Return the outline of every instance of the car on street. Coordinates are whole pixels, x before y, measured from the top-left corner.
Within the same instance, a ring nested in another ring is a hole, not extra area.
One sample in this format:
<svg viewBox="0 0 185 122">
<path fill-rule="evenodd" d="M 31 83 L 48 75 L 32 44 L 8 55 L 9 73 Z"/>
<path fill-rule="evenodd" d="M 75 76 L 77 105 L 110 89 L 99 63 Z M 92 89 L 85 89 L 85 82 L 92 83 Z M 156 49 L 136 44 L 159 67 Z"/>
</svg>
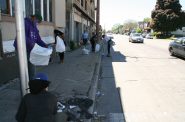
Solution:
<svg viewBox="0 0 185 122">
<path fill-rule="evenodd" d="M 129 37 L 129 42 L 134 42 L 132 43 L 136 42 L 140 43 L 144 43 L 144 39 L 140 33 L 131 33 Z"/>
<path fill-rule="evenodd" d="M 142 37 L 145 38 L 147 34 L 148 33 L 142 33 Z"/>
<path fill-rule="evenodd" d="M 149 39 L 153 39 L 152 33 L 151 35 L 150 33 L 146 35 L 145 38 Z"/>
<path fill-rule="evenodd" d="M 114 39 L 113 35 L 114 34 L 110 33 L 105 34 L 111 39 Z"/>
<path fill-rule="evenodd" d="M 175 55 L 185 58 L 185 37 L 180 37 L 182 38 L 178 38 L 174 40 L 174 41 L 169 44 L 169 49 L 170 55 L 174 56 Z"/>
</svg>

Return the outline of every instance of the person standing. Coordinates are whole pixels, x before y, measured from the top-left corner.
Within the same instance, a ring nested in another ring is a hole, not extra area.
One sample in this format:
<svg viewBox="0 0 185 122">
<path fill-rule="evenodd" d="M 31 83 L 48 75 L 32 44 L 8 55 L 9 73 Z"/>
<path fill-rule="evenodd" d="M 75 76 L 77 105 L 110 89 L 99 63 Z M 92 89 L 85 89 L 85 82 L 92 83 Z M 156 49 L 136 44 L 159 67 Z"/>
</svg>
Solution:
<svg viewBox="0 0 185 122">
<path fill-rule="evenodd" d="M 18 109 L 15 117 L 17 121 L 18 122 L 55 122 L 55 116 L 57 113 L 57 97 L 49 92 L 48 91 L 48 87 L 50 83 L 50 81 L 48 81 L 48 77 L 43 73 L 38 73 L 35 78 L 34 80 L 29 81 L 29 85 L 30 93 L 26 94 L 22 99 Z"/>
<path fill-rule="evenodd" d="M 90 38 L 91 48 L 92 52 L 95 52 L 95 49 L 97 36 L 95 32 L 93 32 L 92 35 L 91 40 Z"/>
<path fill-rule="evenodd" d="M 106 35 L 102 35 L 103 41 L 103 43 L 107 45 L 107 50 L 108 54 L 107 52 L 107 57 L 108 57 L 112 56 L 110 55 L 111 41 L 112 41 L 111 38 Z"/>
<path fill-rule="evenodd" d="M 30 55 L 30 53 L 33 48 L 36 42 L 39 46 L 47 48 L 49 46 L 44 42 L 42 41 L 40 35 L 39 36 L 39 31 L 37 27 L 38 22 L 39 23 L 41 23 L 42 19 L 42 16 L 38 15 L 32 15 L 28 18 L 25 18 L 24 20 L 25 28 L 25 32 L 26 46 L 27 56 L 28 66 L 29 80 L 32 80 L 34 78 L 36 70 L 35 66 L 29 61 Z M 17 51 L 17 38 L 16 38 L 13 45 L 14 45 L 14 46 Z"/>
<path fill-rule="evenodd" d="M 83 42 L 84 47 L 85 47 L 88 41 L 89 35 L 87 31 L 85 30 L 84 29 L 84 33 L 83 33 L 81 38 Z"/>
<path fill-rule="evenodd" d="M 56 52 L 58 52 L 60 59 L 59 63 L 64 63 L 64 55 L 66 48 L 65 50 L 66 42 L 64 40 L 64 33 L 56 29 L 54 31 L 55 38 L 56 48 Z"/>
</svg>

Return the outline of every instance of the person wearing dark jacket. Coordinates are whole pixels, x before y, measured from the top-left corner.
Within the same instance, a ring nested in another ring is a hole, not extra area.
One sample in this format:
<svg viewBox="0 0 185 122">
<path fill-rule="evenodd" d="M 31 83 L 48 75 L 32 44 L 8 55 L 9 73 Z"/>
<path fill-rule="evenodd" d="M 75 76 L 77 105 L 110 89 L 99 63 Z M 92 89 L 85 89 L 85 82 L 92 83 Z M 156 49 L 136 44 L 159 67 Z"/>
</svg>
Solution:
<svg viewBox="0 0 185 122">
<path fill-rule="evenodd" d="M 93 52 L 95 52 L 95 48 L 96 44 L 97 36 L 95 32 L 94 33 L 93 31 L 92 36 L 90 40 L 92 53 Z"/>
<path fill-rule="evenodd" d="M 17 122 L 55 122 L 55 116 L 57 113 L 57 100 L 56 96 L 47 91 L 47 89 L 50 83 L 51 82 L 47 80 L 47 76 L 46 75 L 42 73 L 38 73 L 35 78 L 34 80 L 29 81 L 29 85 L 30 93 L 26 94 L 22 99 L 15 117 L 16 117 Z"/>
</svg>

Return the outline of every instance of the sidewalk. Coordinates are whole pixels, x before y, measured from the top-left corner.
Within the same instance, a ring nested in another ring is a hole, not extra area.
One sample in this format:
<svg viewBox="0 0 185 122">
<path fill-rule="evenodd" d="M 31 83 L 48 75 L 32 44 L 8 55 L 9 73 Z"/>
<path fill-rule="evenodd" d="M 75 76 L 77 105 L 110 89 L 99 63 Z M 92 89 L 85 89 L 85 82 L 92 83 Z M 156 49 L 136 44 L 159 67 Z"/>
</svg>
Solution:
<svg viewBox="0 0 185 122">
<path fill-rule="evenodd" d="M 36 68 L 39 70 L 36 72 L 43 72 L 47 74 L 49 79 L 51 83 L 49 87 L 49 91 L 56 93 L 61 97 L 65 97 L 74 95 L 74 90 L 77 94 L 81 94 L 89 97 L 90 98 L 94 99 L 95 95 L 96 87 L 96 82 L 98 79 L 99 69 L 101 60 L 101 56 L 97 53 L 91 53 L 88 55 L 82 55 L 81 49 L 77 49 L 77 50 L 71 52 L 67 52 L 65 53 L 65 57 L 64 64 L 59 64 L 58 62 L 59 58 L 58 55 L 55 56 L 53 61 L 47 66 Z M 20 85 L 19 87 L 20 82 L 17 78 L 15 80 L 8 84 L 0 88 L 0 122 L 16 122 L 14 118 L 21 98 L 20 93 Z M 91 111 L 93 110 L 92 108 Z"/>
</svg>

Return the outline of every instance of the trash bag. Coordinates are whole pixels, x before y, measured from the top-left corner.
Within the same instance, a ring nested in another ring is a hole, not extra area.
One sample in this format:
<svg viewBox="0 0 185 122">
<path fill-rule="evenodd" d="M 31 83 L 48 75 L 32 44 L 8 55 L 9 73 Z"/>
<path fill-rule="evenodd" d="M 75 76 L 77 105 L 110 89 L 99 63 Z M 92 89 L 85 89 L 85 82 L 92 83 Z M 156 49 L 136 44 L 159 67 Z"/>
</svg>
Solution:
<svg viewBox="0 0 185 122">
<path fill-rule="evenodd" d="M 88 49 L 84 48 L 82 50 L 82 54 L 88 55 L 90 51 Z"/>
<path fill-rule="evenodd" d="M 99 52 L 100 50 L 100 44 L 96 44 L 95 51 L 95 52 Z"/>
<path fill-rule="evenodd" d="M 59 37 L 57 36 L 56 50 L 56 52 L 64 52 L 66 50 L 65 47 L 64 41 Z"/>
<path fill-rule="evenodd" d="M 51 53 L 52 55 L 52 50 L 54 50 L 50 47 L 51 48 L 46 48 L 42 47 L 37 44 L 35 44 L 33 49 L 31 50 L 30 55 L 30 59 L 29 59 L 31 63 L 37 66 L 41 66 L 48 65 L 50 57 Z"/>
</svg>

